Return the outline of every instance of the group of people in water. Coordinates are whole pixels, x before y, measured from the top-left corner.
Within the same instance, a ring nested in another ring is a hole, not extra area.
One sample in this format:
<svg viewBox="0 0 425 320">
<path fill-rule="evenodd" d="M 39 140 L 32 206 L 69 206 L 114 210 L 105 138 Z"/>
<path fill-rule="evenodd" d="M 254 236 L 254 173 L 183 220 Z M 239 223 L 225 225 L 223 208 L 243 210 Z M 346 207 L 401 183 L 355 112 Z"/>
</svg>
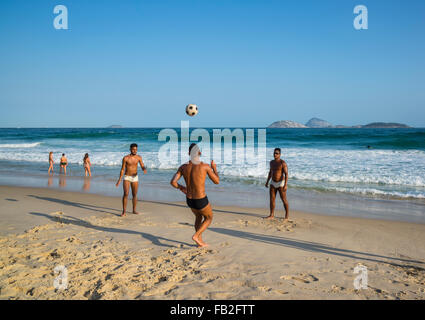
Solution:
<svg viewBox="0 0 425 320">
<path fill-rule="evenodd" d="M 91 178 L 91 164 L 90 160 L 89 155 L 87 152 L 84 156 L 83 161 L 83 165 L 85 172 L 85 177 L 90 176 Z M 68 161 L 64 153 L 62 153 L 62 155 L 60 159 L 60 166 L 59 173 L 63 173 L 62 172 L 66 175 L 67 165 L 68 167 Z M 53 174 L 54 171 L 53 166 L 54 162 L 53 157 L 53 152 L 49 152 L 49 163 L 48 174 Z"/>
<path fill-rule="evenodd" d="M 186 202 L 188 206 L 195 215 L 195 233 L 191 238 L 200 248 L 208 245 L 202 240 L 202 234 L 208 227 L 211 223 L 213 218 L 213 211 L 205 190 L 205 182 L 207 177 L 215 184 L 219 184 L 220 179 L 215 162 L 212 159 L 211 164 L 204 163 L 200 160 L 201 152 L 197 143 L 192 143 L 189 148 L 190 161 L 180 166 L 170 181 L 171 186 L 181 191 L 186 197 Z M 116 186 L 118 187 L 122 180 L 123 186 L 122 209 L 121 216 L 125 216 L 130 188 L 132 195 L 133 214 L 140 214 L 137 210 L 137 197 L 139 180 L 137 171 L 139 164 L 145 175 L 147 171 L 141 156 L 137 154 L 138 148 L 137 144 L 134 143 L 130 145 L 130 154 L 123 157 L 120 173 Z M 276 195 L 278 192 L 285 209 L 285 220 L 289 219 L 289 204 L 286 196 L 288 177 L 288 171 L 287 164 L 281 158 L 281 148 L 274 148 L 274 160 L 270 161 L 270 168 L 265 186 L 269 188 L 270 202 L 270 214 L 264 219 L 273 219 L 274 217 Z M 91 176 L 91 163 L 87 152 L 83 159 L 83 164 L 85 171 L 85 176 Z M 68 160 L 63 152 L 60 162 L 60 173 L 63 169 L 65 176 Z M 53 173 L 53 152 L 49 153 L 49 165 L 48 174 Z M 180 185 L 179 180 L 183 177 L 186 185 Z"/>
</svg>

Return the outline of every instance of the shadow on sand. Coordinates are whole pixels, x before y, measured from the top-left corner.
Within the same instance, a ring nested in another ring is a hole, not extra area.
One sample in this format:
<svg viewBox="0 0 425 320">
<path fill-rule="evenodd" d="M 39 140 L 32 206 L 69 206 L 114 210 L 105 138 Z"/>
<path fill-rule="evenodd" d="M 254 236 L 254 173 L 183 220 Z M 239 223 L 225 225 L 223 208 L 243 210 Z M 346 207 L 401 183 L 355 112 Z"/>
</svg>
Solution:
<svg viewBox="0 0 425 320">
<path fill-rule="evenodd" d="M 226 210 L 214 209 L 214 206 L 213 208 L 213 212 L 228 213 L 232 214 L 249 216 L 258 217 L 263 217 L 262 215 L 254 214 L 255 213 L 244 212 L 230 211 Z M 159 204 L 164 205 L 179 207 L 189 209 L 189 207 L 188 206 L 184 204 L 170 203 L 169 202 L 151 201 L 143 200 L 143 202 L 155 204 Z"/>
<path fill-rule="evenodd" d="M 61 204 L 63 205 L 72 206 L 83 209 L 112 214 L 117 216 L 121 216 L 121 210 L 88 204 L 87 204 L 60 199 L 48 197 L 44 197 L 33 195 L 27 195 L 30 197 L 36 198 L 36 199 L 48 201 Z M 190 209 L 184 204 L 180 204 L 168 202 L 154 201 L 142 200 L 138 200 L 138 202 L 150 203 L 155 204 L 165 205 L 183 208 Z M 231 211 L 215 209 L 213 207 L 213 212 L 228 213 L 232 214 L 249 216 L 258 217 L 263 217 L 257 214 L 247 212 L 243 212 Z M 111 210 L 112 211 L 106 211 L 107 210 Z M 120 212 L 117 214 L 115 212 Z"/>
<path fill-rule="evenodd" d="M 401 267 L 412 267 L 418 269 L 419 267 L 402 265 L 395 263 L 397 262 L 424 264 L 423 261 L 412 260 L 385 256 L 369 253 L 350 250 L 337 248 L 324 244 L 300 240 L 291 239 L 279 236 L 268 235 L 227 229 L 210 227 L 208 230 L 218 233 L 239 238 L 270 244 L 312 252 L 316 252 L 359 260 L 371 261 Z M 386 259 L 390 261 L 381 260 L 379 259 Z M 423 268 L 419 268 L 419 269 L 424 270 Z"/>
<path fill-rule="evenodd" d="M 60 199 L 48 197 L 44 197 L 33 195 L 27 195 L 30 197 L 36 198 L 36 199 L 48 201 L 61 204 L 63 205 L 72 206 L 82 209 L 100 212 L 112 214 L 118 216 L 122 215 L 121 214 L 121 210 L 99 206 L 98 206 L 76 202 Z M 116 212 L 120 212 L 118 214 L 114 213 Z M 112 210 L 110 211 L 106 211 L 107 210 Z M 114 212 L 111 212 L 111 211 L 116 211 Z"/>
<path fill-rule="evenodd" d="M 150 241 L 155 245 L 165 247 L 174 247 L 176 246 L 165 244 L 160 242 L 160 240 L 164 241 L 173 242 L 177 244 L 182 244 L 188 246 L 194 246 L 196 245 L 187 243 L 162 237 L 158 237 L 147 233 L 138 231 L 121 229 L 118 228 L 98 226 L 84 220 L 77 218 L 65 215 L 61 215 L 60 217 L 52 216 L 48 214 L 36 212 L 31 212 L 28 214 L 44 217 L 54 222 L 59 222 L 88 228 L 96 230 L 105 232 L 126 234 L 135 235 L 140 235 L 141 237 Z"/>
<path fill-rule="evenodd" d="M 312 252 L 316 252 L 354 259 L 387 264 L 399 267 L 412 267 L 418 269 L 425 270 L 425 269 L 415 266 L 411 266 L 401 265 L 395 262 L 425 264 L 421 261 L 384 256 L 375 254 L 344 249 L 337 248 L 324 244 L 300 240 L 296 240 L 284 237 L 247 232 L 222 228 L 209 227 L 208 230 L 218 233 L 254 241 Z M 191 246 L 196 246 L 187 243 L 156 236 L 143 232 L 114 228 L 98 226 L 92 224 L 81 219 L 68 216 L 64 216 L 60 218 L 41 213 L 31 212 L 31 214 L 45 217 L 56 222 L 60 221 L 64 223 L 77 225 L 101 231 L 116 233 L 126 233 L 139 235 L 158 246 L 173 247 L 173 246 L 161 243 L 159 240 L 168 241 Z M 76 207 L 84 209 L 113 214 L 118 216 L 120 215 L 109 211 L 101 210 L 102 209 L 112 210 L 120 212 L 122 211 L 115 209 L 52 198 L 29 195 L 30 197 Z M 251 213 L 222 210 L 212 210 L 215 212 L 229 213 L 233 214 L 260 217 L 259 215 Z M 142 202 L 187 208 L 187 205 L 172 203 L 156 201 L 144 201 Z M 188 226 L 192 226 L 191 225 L 184 223 Z M 386 259 L 387 261 L 380 259 Z"/>
</svg>

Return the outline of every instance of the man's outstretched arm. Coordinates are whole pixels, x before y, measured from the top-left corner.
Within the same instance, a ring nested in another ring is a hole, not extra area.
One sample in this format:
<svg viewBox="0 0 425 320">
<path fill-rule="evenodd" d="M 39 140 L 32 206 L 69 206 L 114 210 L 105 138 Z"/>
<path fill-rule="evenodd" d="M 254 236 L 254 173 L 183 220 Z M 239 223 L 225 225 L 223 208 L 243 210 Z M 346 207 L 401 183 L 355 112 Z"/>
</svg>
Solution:
<svg viewBox="0 0 425 320">
<path fill-rule="evenodd" d="M 287 189 L 288 173 L 288 169 L 286 164 L 285 162 L 283 166 L 283 171 L 285 176 L 285 180 L 284 189 L 282 190 L 286 191 Z"/>
<path fill-rule="evenodd" d="M 146 168 L 145 166 L 142 160 L 142 159 L 141 155 L 139 158 L 139 162 L 142 169 L 145 175 L 147 172 Z"/>
<path fill-rule="evenodd" d="M 123 158 L 122 163 L 122 165 L 119 178 L 116 184 L 116 187 L 118 187 L 120 183 L 124 173 L 125 167 L 125 158 Z"/>
<path fill-rule="evenodd" d="M 268 187 L 268 185 L 270 180 L 272 176 L 272 171 L 270 168 L 269 172 L 265 186 L 267 189 Z"/>
<path fill-rule="evenodd" d="M 174 175 L 170 182 L 170 183 L 174 188 L 178 189 L 184 193 L 185 195 L 187 192 L 187 191 L 186 187 L 182 186 L 183 185 L 178 184 L 178 180 L 180 179 L 182 175 L 180 169 L 179 167 L 179 169 Z"/>
<path fill-rule="evenodd" d="M 207 173 L 209 177 L 214 184 L 219 184 L 219 176 L 217 170 L 216 164 L 215 163 L 213 159 L 211 162 L 211 166 L 212 167 L 208 166 Z"/>
</svg>

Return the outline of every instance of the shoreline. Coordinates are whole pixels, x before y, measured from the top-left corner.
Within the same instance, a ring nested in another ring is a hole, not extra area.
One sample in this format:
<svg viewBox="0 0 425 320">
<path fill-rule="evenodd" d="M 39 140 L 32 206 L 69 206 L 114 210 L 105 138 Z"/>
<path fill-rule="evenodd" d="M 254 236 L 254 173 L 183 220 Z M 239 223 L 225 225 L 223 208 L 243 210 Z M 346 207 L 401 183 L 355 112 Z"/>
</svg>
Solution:
<svg viewBox="0 0 425 320">
<path fill-rule="evenodd" d="M 119 198 L 51 189 L 1 186 L 0 201 L 2 222 L 0 229 L 0 299 L 407 299 L 425 299 L 425 224 L 359 218 L 330 216 L 293 211 L 289 223 L 280 218 L 270 221 L 262 219 L 264 211 L 260 209 L 213 205 L 214 220 L 203 236 L 210 247 L 198 249 L 191 240 L 194 216 L 183 202 L 138 201 L 142 215 L 129 215 L 120 218 L 121 203 Z M 60 264 L 67 267 L 69 277 L 68 288 L 64 290 L 54 290 L 53 283 L 55 276 L 53 269 Z M 368 268 L 368 289 L 358 290 L 353 287 L 355 277 L 354 268 L 360 264 Z"/>
<path fill-rule="evenodd" d="M 288 196 L 290 210 L 300 211 L 324 215 L 358 217 L 369 219 L 374 219 L 420 223 L 425 223 L 425 204 L 422 200 L 390 199 L 385 199 L 350 194 L 293 188 L 289 183 Z M 27 187 L 44 188 L 52 190 L 61 190 L 65 192 L 79 192 L 83 194 L 95 194 L 116 197 L 122 197 L 122 187 L 116 188 L 115 183 L 110 177 L 100 176 L 94 176 L 90 178 L 82 176 L 56 174 L 52 176 L 40 175 L 14 176 L 14 178 L 1 174 L 0 179 L 0 186 L 9 187 Z M 206 188 L 208 196 L 212 202 L 222 206 L 233 206 L 262 209 L 266 215 L 269 211 L 269 198 L 268 189 L 261 186 L 240 185 L 236 188 L 229 190 L 229 186 L 216 186 L 211 183 L 207 183 Z M 186 201 L 181 193 L 173 189 L 164 181 L 156 181 L 141 174 L 141 182 L 139 186 L 139 199 L 152 201 L 181 202 Z M 283 204 L 278 196 L 276 202 L 276 211 L 283 211 Z"/>
<path fill-rule="evenodd" d="M 45 192 L 51 192 L 64 195 L 68 194 L 81 196 L 107 198 L 116 202 L 121 207 L 121 196 L 90 192 L 85 192 L 70 190 L 65 190 L 60 188 L 56 188 L 39 186 L 24 186 L 4 185 L 0 184 L 0 191 L 4 189 L 15 189 L 24 191 Z M 400 223 L 425 225 L 425 222 L 418 222 L 382 219 L 371 217 L 361 217 L 329 214 L 325 212 L 312 212 L 294 209 L 290 209 L 290 213 L 295 212 L 309 218 L 316 217 L 320 217 L 328 219 L 332 218 L 365 221 Z M 253 211 L 258 212 L 258 218 L 265 217 L 269 214 L 269 208 L 267 207 L 238 206 L 234 205 L 218 204 L 214 202 L 210 201 L 213 207 L 214 212 L 216 207 L 218 211 L 225 209 L 244 209 L 248 211 Z M 183 197 L 181 201 L 177 200 L 174 201 L 143 199 L 138 198 L 138 203 L 154 203 L 175 206 L 179 206 L 190 210 Z M 283 219 L 285 212 L 279 198 L 277 196 L 275 215 L 277 219 Z M 130 210 L 132 206 L 131 201 L 131 194 L 129 197 L 127 208 L 127 215 L 131 214 Z M 122 189 L 120 185 L 119 192 L 122 193 Z"/>
</svg>

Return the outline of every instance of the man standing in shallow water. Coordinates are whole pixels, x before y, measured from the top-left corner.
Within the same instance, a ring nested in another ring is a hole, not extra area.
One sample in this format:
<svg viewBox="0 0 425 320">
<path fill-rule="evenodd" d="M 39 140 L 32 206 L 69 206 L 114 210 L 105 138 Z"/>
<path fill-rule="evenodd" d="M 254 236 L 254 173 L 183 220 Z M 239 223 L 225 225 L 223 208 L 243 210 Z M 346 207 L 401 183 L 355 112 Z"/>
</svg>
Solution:
<svg viewBox="0 0 425 320">
<path fill-rule="evenodd" d="M 284 160 L 280 159 L 281 153 L 281 148 L 274 148 L 274 160 L 270 161 L 270 169 L 265 187 L 267 188 L 269 183 L 270 179 L 272 179 L 270 187 L 270 215 L 266 219 L 274 219 L 275 202 L 276 194 L 278 191 L 284 205 L 285 211 L 285 220 L 288 220 L 289 216 L 289 204 L 286 196 L 288 176 L 288 169 L 286 164 Z"/>
<path fill-rule="evenodd" d="M 126 212 L 127 203 L 130 186 L 132 191 L 133 214 L 140 214 L 136 210 L 137 202 L 138 180 L 137 168 L 139 163 L 145 175 L 147 173 L 146 168 L 142 160 L 141 156 L 137 155 L 137 144 L 134 143 L 130 145 L 130 154 L 124 157 L 122 161 L 122 167 L 120 172 L 120 176 L 115 186 L 118 187 L 123 177 L 123 193 L 122 202 L 123 210 L 121 216 L 125 216 Z"/>
<path fill-rule="evenodd" d="M 190 161 L 180 166 L 178 170 L 173 177 L 170 183 L 173 187 L 183 192 L 186 196 L 186 200 L 187 204 L 195 215 L 195 233 L 192 238 L 200 248 L 208 245 L 202 240 L 202 234 L 212 222 L 213 214 L 211 205 L 209 202 L 205 192 L 205 182 L 207 174 L 214 184 L 219 184 L 219 177 L 217 171 L 216 165 L 212 159 L 211 166 L 200 161 L 200 157 L 201 153 L 198 146 L 194 143 L 192 143 L 189 148 Z M 187 187 L 178 184 L 178 180 L 183 176 Z"/>
</svg>

